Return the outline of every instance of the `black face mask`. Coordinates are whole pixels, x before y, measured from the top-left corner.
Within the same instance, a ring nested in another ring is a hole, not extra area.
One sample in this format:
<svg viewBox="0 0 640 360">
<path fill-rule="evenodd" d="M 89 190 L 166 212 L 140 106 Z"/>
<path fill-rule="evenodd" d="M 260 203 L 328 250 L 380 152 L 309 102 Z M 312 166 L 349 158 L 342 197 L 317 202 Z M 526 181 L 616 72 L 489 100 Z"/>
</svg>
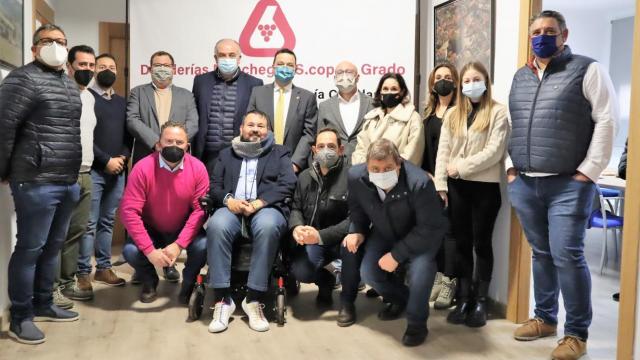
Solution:
<svg viewBox="0 0 640 360">
<path fill-rule="evenodd" d="M 435 82 L 434 87 L 434 91 L 440 96 L 446 96 L 450 94 L 454 90 L 455 86 L 453 82 L 445 79 L 442 79 Z"/>
<path fill-rule="evenodd" d="M 400 93 L 389 93 L 385 94 L 381 94 L 381 101 L 384 108 L 393 108 L 397 106 L 402 100 L 400 96 Z"/>
<path fill-rule="evenodd" d="M 184 156 L 184 152 L 185 153 L 183 149 L 177 146 L 168 146 L 163 148 L 162 147 L 161 153 L 162 157 L 167 161 L 173 163 L 177 163 L 181 161 Z"/>
<path fill-rule="evenodd" d="M 74 78 L 77 83 L 82 86 L 87 86 L 93 77 L 94 76 L 94 72 L 90 70 L 75 70 L 74 73 Z"/>
<path fill-rule="evenodd" d="M 105 88 L 110 88 L 116 80 L 116 74 L 112 72 L 113 71 L 107 69 L 102 71 L 97 74 L 96 79 L 97 82 L 100 87 Z"/>
</svg>

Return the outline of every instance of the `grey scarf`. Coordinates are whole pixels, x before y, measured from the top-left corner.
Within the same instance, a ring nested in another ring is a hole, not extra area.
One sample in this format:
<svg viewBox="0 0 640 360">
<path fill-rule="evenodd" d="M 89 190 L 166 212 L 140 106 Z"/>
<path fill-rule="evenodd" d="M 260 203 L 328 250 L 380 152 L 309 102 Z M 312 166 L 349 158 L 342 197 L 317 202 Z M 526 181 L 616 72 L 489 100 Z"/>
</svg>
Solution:
<svg viewBox="0 0 640 360">
<path fill-rule="evenodd" d="M 241 136 L 234 138 L 231 143 L 233 150 L 239 157 L 244 158 L 255 158 L 259 157 L 262 153 L 267 152 L 270 150 L 274 143 L 274 138 L 272 132 L 268 132 L 267 137 L 259 142 L 250 142 L 242 141 Z"/>
</svg>

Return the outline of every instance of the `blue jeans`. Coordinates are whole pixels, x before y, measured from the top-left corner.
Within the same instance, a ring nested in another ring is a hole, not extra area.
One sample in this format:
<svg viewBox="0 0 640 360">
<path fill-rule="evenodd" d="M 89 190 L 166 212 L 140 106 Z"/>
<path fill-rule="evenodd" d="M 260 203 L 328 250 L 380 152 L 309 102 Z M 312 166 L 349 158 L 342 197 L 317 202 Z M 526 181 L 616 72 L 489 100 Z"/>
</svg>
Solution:
<svg viewBox="0 0 640 360">
<path fill-rule="evenodd" d="M 187 258 L 183 272 L 183 284 L 191 283 L 195 283 L 198 274 L 206 262 L 206 236 L 203 228 L 196 236 L 186 249 L 187 253 Z M 133 267 L 143 283 L 157 283 L 159 279 L 154 266 L 137 246 L 129 236 L 123 248 L 123 255 L 129 264 Z M 147 228 L 149 234 L 156 249 L 160 249 L 165 247 L 174 242 L 177 238 L 178 234 L 162 234 Z"/>
<path fill-rule="evenodd" d="M 592 316 L 591 301 L 591 282 L 590 273 L 584 255 L 584 240 L 586 227 L 590 214 L 595 188 L 595 184 L 576 181 L 571 176 L 529 177 L 520 174 L 508 187 L 510 198 L 532 249 L 532 262 L 535 304 L 535 315 L 549 324 L 557 324 L 558 295 L 562 291 L 566 313 L 565 334 L 587 339 Z"/>
<path fill-rule="evenodd" d="M 72 212 L 79 199 L 80 187 L 77 182 L 69 185 L 51 184 L 25 183 L 10 182 L 15 207 L 17 220 L 17 241 L 14 252 L 11 256 L 8 269 L 8 290 L 11 303 L 11 322 L 17 322 L 34 317 L 34 308 L 46 308 L 52 305 L 52 292 L 54 280 L 58 270 L 59 254 L 66 237 Z"/>
<path fill-rule="evenodd" d="M 96 268 L 99 270 L 111 269 L 111 249 L 113 229 L 116 211 L 118 207 L 123 193 L 125 181 L 124 173 L 117 175 L 110 175 L 102 171 L 91 170 L 92 187 L 91 196 L 91 210 L 86 232 L 80 241 L 80 245 L 78 261 L 78 274 L 90 274 L 92 270 L 91 257 L 95 252 L 96 264 Z"/>
<path fill-rule="evenodd" d="M 276 209 L 267 207 L 260 210 L 250 218 L 250 226 L 252 238 L 252 252 L 247 286 L 253 290 L 265 292 L 268 288 L 270 274 L 279 246 L 279 241 L 287 229 L 287 222 L 283 215 Z M 219 208 L 208 221 L 207 230 L 207 239 L 208 263 L 212 273 L 209 277 L 209 287 L 214 288 L 230 288 L 232 252 L 233 242 L 241 235 L 241 217 L 230 212 L 227 208 Z"/>
<path fill-rule="evenodd" d="M 292 270 L 295 278 L 302 283 L 314 283 L 320 287 L 325 286 L 329 286 L 333 287 L 335 280 L 332 274 L 327 271 L 324 267 L 338 258 L 340 244 L 327 246 L 325 245 L 312 245 L 296 246 L 293 253 Z"/>
</svg>

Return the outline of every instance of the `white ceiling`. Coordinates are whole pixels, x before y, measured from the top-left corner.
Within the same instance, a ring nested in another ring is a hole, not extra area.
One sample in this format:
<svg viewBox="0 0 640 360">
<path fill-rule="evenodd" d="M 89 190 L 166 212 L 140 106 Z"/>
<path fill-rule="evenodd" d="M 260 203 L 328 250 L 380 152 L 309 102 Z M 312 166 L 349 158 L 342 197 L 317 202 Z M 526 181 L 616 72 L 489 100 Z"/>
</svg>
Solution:
<svg viewBox="0 0 640 360">
<path fill-rule="evenodd" d="M 635 0 L 543 0 L 542 7 L 544 9 L 563 9 L 589 11 L 601 11 L 604 13 L 610 13 L 612 12 L 633 15 L 635 12 Z"/>
</svg>

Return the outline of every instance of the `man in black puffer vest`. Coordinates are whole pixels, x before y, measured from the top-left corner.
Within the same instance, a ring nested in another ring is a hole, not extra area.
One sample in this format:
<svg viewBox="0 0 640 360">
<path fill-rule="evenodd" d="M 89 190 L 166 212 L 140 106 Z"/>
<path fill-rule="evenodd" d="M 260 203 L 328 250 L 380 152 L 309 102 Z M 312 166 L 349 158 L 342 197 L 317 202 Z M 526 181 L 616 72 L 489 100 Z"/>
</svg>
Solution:
<svg viewBox="0 0 640 360">
<path fill-rule="evenodd" d="M 9 264 L 8 275 L 11 319 L 9 335 L 21 343 L 38 344 L 45 341 L 45 335 L 35 326 L 34 321 L 77 321 L 78 313 L 58 308 L 53 302 L 52 289 L 61 247 L 66 236 L 72 211 L 79 198 L 78 174 L 80 169 L 82 153 L 80 131 L 81 101 L 78 86 L 64 73 L 63 66 L 67 59 L 67 41 L 64 32 L 56 25 L 46 24 L 36 30 L 33 36 L 32 52 L 36 60 L 11 72 L 0 86 L 0 174 L 0 181 L 10 183 L 17 219 L 17 242 Z"/>
<path fill-rule="evenodd" d="M 595 183 L 610 159 L 618 114 L 613 86 L 607 73 L 595 60 L 572 53 L 566 42 L 568 34 L 564 17 L 556 11 L 544 11 L 535 17 L 530 27 L 531 43 L 535 56 L 530 63 L 518 70 L 513 79 L 509 101 L 512 124 L 508 158 L 506 162 L 509 195 L 533 252 L 533 271 L 535 302 L 535 316 L 515 331 L 514 337 L 518 340 L 531 340 L 556 334 L 559 292 L 562 291 L 567 316 L 564 328 L 565 335 L 551 355 L 555 359 L 579 359 L 586 351 L 586 342 L 592 317 L 590 273 L 584 255 L 584 238 L 595 190 Z"/>
</svg>

